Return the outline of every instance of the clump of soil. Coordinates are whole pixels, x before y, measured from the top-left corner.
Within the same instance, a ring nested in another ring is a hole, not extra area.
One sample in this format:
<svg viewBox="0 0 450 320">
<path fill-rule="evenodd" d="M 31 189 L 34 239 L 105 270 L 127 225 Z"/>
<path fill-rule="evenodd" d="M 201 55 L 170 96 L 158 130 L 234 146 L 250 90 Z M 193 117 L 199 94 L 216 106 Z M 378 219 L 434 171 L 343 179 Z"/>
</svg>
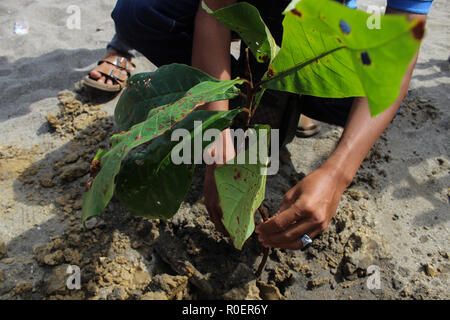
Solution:
<svg viewBox="0 0 450 320">
<path fill-rule="evenodd" d="M 58 99 L 62 106 L 56 115 L 48 114 L 46 118 L 51 128 L 52 128 L 60 135 L 63 140 L 68 137 L 77 135 L 79 132 L 83 132 L 83 137 L 88 137 L 88 133 L 98 133 L 95 129 L 104 128 L 106 124 L 110 124 L 112 123 L 104 120 L 107 118 L 107 113 L 101 109 L 101 105 L 90 105 L 92 104 L 82 102 L 83 98 L 68 90 L 65 90 L 58 93 Z M 101 135 L 96 137 L 91 137 L 99 142 L 105 138 L 105 136 Z"/>
<path fill-rule="evenodd" d="M 40 265 L 50 267 L 48 274 L 43 280 L 40 286 L 45 296 L 50 299 L 86 298 L 93 299 L 126 299 L 140 297 L 147 292 L 150 284 L 154 290 L 159 289 L 161 298 L 165 294 L 169 298 L 179 298 L 188 293 L 182 290 L 172 292 L 179 287 L 173 285 L 174 279 L 168 276 L 164 281 L 159 278 L 152 279 L 150 262 L 133 247 L 142 249 L 153 241 L 157 233 L 153 232 L 157 225 L 149 224 L 147 229 L 151 232 L 140 240 L 146 239 L 146 244 L 136 242 L 118 230 L 115 230 L 98 220 L 96 225 L 89 229 L 83 230 L 78 221 L 74 221 L 62 235 L 54 238 L 51 242 L 35 246 L 34 251 L 36 260 Z M 66 285 L 66 271 L 69 265 L 74 265 L 79 267 L 81 271 L 81 290 L 69 290 Z M 145 227 L 131 223 L 132 226 L 139 230 Z"/>
<path fill-rule="evenodd" d="M 30 166 L 21 176 L 30 182 L 37 182 L 41 188 L 49 188 L 58 187 L 61 195 L 55 199 L 55 204 L 65 207 L 65 212 L 71 213 L 70 204 L 77 211 L 81 206 L 81 197 L 93 157 L 99 148 L 106 148 L 109 144 L 108 140 L 113 130 L 113 120 L 102 109 L 101 105 L 94 105 L 82 102 L 84 98 L 66 90 L 59 93 L 58 96 L 61 106 L 56 115 L 50 114 L 46 117 L 50 126 L 61 139 L 70 141 L 60 148 L 58 154 L 51 154 L 45 159 Z M 37 173 L 38 180 L 34 179 Z"/>
</svg>

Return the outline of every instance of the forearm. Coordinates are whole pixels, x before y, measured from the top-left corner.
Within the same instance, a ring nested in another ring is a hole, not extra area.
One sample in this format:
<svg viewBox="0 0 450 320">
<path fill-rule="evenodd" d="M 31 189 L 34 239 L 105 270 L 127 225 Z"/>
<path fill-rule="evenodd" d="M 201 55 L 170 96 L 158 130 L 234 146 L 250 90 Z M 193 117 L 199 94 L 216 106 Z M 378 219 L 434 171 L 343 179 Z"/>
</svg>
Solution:
<svg viewBox="0 0 450 320">
<path fill-rule="evenodd" d="M 192 62 L 192 66 L 197 68 L 220 80 L 228 80 L 231 78 L 230 65 L 230 45 L 231 39 L 230 30 L 220 24 L 219 21 L 210 15 L 200 6 L 196 15 L 193 41 Z M 219 162 L 224 163 L 235 156 L 235 152 L 232 144 L 230 130 L 227 129 L 222 132 L 222 139 L 217 147 L 213 147 L 212 153 L 218 152 L 222 161 Z M 234 4 L 237 0 L 205 0 L 208 7 L 215 10 Z M 205 105 L 202 109 L 211 110 L 229 110 L 228 100 L 222 100 Z"/>
<path fill-rule="evenodd" d="M 403 99 L 406 94 L 417 59 L 417 53 L 410 64 L 402 82 L 399 95 L 395 102 L 386 110 L 381 114 L 376 117 L 371 118 L 367 98 L 363 97 L 355 98 L 342 136 L 335 150 L 328 160 L 322 165 L 336 174 L 336 178 L 341 180 L 347 187 L 350 184 L 360 165 L 374 144 L 392 120 L 396 113 Z M 387 13 L 394 14 L 405 14 L 405 12 L 387 8 Z M 417 18 L 425 20 L 427 16 L 414 14 L 407 14 L 411 18 Z"/>
<path fill-rule="evenodd" d="M 193 41 L 192 62 L 192 66 L 197 68 L 220 80 L 229 80 L 231 76 L 230 69 L 230 43 L 231 37 L 229 29 L 223 26 L 213 17 L 204 11 L 200 5 L 195 20 L 195 25 Z M 236 2 L 236 0 L 207 0 L 206 3 L 213 11 L 230 5 Z M 208 104 L 204 109 L 213 110 L 228 110 L 228 101 L 224 100 Z"/>
<path fill-rule="evenodd" d="M 335 150 L 329 158 L 323 163 L 322 167 L 327 168 L 336 175 L 336 179 L 340 180 L 345 186 L 349 185 L 362 162 L 376 141 L 380 136 L 394 117 L 397 110 L 404 95 L 403 91 L 398 99 L 391 107 L 375 118 L 371 118 L 370 112 L 366 98 L 362 97 L 355 98 L 344 131 L 338 144 Z"/>
</svg>

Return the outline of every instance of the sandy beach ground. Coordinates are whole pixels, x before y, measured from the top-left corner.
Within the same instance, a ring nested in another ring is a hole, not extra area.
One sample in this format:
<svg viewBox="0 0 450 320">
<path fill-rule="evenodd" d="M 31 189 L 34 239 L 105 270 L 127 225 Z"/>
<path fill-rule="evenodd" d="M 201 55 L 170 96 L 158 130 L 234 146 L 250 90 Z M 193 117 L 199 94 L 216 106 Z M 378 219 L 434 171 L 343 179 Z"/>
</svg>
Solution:
<svg viewBox="0 0 450 320">
<path fill-rule="evenodd" d="M 251 238 L 241 253 L 233 248 L 229 240 L 215 232 L 201 199 L 201 167 L 187 199 L 171 221 L 151 221 L 131 216 L 114 200 L 99 218 L 93 220 L 86 231 L 80 227 L 80 200 L 87 178 L 89 163 L 99 146 L 104 145 L 112 128 L 111 116 L 117 99 L 100 105 L 83 91 L 74 92 L 74 87 L 104 54 L 104 48 L 115 32 L 110 14 L 115 4 L 114 0 L 76 1 L 81 20 L 80 29 L 68 29 L 67 20 L 74 12 L 67 9 L 75 3 L 64 0 L 3 0 L 0 4 L 0 224 L 0 299 L 194 299 L 198 298 L 299 299 L 448 299 L 450 191 L 450 67 L 450 4 L 444 0 L 434 2 L 427 24 L 427 31 L 407 97 L 399 114 L 371 151 L 343 198 L 336 215 L 326 232 L 305 253 L 274 249 L 260 281 L 255 279 L 252 272 L 258 265 L 261 249 L 255 238 Z M 323 161 L 333 149 L 342 129 L 324 124 L 320 134 L 310 139 L 295 139 L 288 147 L 292 160 L 282 166 L 278 176 L 269 178 L 265 204 L 271 213 L 277 210 L 284 192 Z M 66 285 L 68 265 L 79 266 L 81 271 L 81 289 L 69 290 Z M 136 58 L 137 72 L 155 70 L 150 62 L 141 56 Z M 26 20 L 30 29 L 26 35 L 14 35 L 14 24 Z M 359 1 L 363 9 L 369 5 L 383 5 L 383 1 Z"/>
</svg>

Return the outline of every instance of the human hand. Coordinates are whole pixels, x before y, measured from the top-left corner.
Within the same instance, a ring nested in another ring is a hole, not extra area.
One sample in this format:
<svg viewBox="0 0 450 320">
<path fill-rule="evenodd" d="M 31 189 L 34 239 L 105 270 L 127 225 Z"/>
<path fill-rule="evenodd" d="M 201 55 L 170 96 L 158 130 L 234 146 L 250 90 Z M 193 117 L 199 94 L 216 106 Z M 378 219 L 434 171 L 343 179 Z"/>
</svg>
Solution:
<svg viewBox="0 0 450 320">
<path fill-rule="evenodd" d="M 338 206 L 342 195 L 347 185 L 340 180 L 335 171 L 331 168 L 323 168 L 321 167 L 308 175 L 286 193 L 283 199 L 283 202 L 277 214 L 269 219 L 265 222 L 261 222 L 256 228 L 256 233 L 259 234 L 258 238 L 264 247 L 273 247 L 289 249 L 302 249 L 301 237 L 306 234 L 312 239 L 324 231 L 333 217 Z"/>
</svg>

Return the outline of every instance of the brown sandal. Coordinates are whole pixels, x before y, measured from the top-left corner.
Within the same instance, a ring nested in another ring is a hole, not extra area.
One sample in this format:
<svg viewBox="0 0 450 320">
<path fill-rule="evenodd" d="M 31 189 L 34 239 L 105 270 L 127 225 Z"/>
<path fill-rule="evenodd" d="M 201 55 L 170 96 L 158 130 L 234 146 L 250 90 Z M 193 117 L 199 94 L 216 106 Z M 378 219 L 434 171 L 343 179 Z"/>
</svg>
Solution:
<svg viewBox="0 0 450 320">
<path fill-rule="evenodd" d="M 98 82 L 98 79 L 94 79 L 87 75 L 84 80 L 84 84 L 89 87 L 99 90 L 107 92 L 118 92 L 122 90 L 126 83 L 126 80 L 131 76 L 131 72 L 135 69 L 135 65 L 124 57 L 110 56 L 98 62 L 98 66 L 95 70 L 104 76 L 105 76 L 106 80 L 110 79 L 117 84 L 112 85 Z M 126 71 L 126 77 L 122 71 Z"/>
</svg>

